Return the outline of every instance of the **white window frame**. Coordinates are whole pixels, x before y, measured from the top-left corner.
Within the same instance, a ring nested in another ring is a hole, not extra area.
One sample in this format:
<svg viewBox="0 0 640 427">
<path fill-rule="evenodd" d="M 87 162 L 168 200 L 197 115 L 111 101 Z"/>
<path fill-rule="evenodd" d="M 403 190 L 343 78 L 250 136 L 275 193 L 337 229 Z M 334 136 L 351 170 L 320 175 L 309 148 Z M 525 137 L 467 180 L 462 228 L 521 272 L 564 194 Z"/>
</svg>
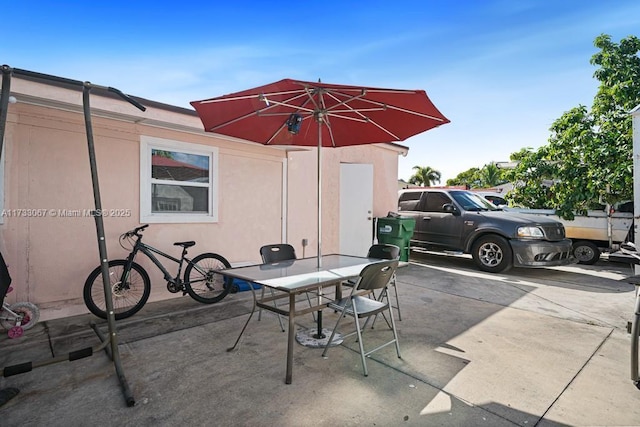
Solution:
<svg viewBox="0 0 640 427">
<path fill-rule="evenodd" d="M 140 223 L 209 223 L 218 222 L 218 148 L 214 147 L 142 135 L 140 141 Z M 181 152 L 209 157 L 209 200 L 208 213 L 204 214 L 181 212 L 152 212 L 152 184 L 157 183 L 175 185 L 180 185 L 177 181 L 166 182 L 159 180 L 152 179 L 152 149 Z"/>
</svg>

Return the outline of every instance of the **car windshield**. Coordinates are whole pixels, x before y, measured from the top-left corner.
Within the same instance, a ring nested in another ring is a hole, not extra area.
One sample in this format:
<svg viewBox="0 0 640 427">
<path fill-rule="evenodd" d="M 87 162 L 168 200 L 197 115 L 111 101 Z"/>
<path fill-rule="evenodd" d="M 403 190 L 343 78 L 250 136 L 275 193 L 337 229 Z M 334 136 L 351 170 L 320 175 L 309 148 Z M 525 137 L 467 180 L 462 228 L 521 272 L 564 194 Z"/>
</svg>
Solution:
<svg viewBox="0 0 640 427">
<path fill-rule="evenodd" d="M 494 205 L 482 197 L 476 194 L 466 191 L 452 191 L 450 194 L 457 203 L 462 206 L 463 209 L 469 211 L 491 211 L 498 210 Z"/>
</svg>

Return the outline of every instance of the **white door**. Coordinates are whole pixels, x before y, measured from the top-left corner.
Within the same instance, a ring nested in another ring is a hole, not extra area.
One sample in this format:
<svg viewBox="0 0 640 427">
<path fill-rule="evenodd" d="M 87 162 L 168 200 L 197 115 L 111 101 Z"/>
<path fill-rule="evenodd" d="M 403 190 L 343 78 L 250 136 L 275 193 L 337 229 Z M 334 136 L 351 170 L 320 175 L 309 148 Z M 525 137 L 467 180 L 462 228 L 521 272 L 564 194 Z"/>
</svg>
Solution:
<svg viewBox="0 0 640 427">
<path fill-rule="evenodd" d="M 373 240 L 373 164 L 352 164 L 342 163 L 340 173 L 340 254 L 365 256 Z"/>
</svg>

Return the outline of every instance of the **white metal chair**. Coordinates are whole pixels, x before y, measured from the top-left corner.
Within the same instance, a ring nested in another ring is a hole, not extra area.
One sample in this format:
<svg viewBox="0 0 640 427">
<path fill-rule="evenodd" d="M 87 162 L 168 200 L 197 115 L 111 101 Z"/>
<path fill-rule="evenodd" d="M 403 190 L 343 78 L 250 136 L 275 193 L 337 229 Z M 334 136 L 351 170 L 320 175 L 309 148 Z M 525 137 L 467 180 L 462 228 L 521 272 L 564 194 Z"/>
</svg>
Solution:
<svg viewBox="0 0 640 427">
<path fill-rule="evenodd" d="M 367 257 L 372 258 L 395 260 L 399 260 L 400 253 L 400 249 L 398 246 L 389 244 L 374 244 L 369 249 Z M 388 299 L 389 297 L 388 292 L 390 287 L 392 289 L 395 297 L 395 306 L 392 307 L 398 311 L 398 321 L 402 320 L 399 298 L 397 287 L 396 274 L 394 273 L 391 279 L 388 287 L 383 290 L 377 299 Z"/>
<path fill-rule="evenodd" d="M 265 245 L 260 248 L 260 254 L 264 263 L 274 263 L 297 259 L 294 247 L 289 244 L 282 243 L 280 244 L 273 244 Z M 285 330 L 283 324 L 281 315 L 277 314 L 281 329 L 284 333 Z M 262 287 L 261 299 L 264 298 L 264 287 Z M 259 321 L 261 318 L 262 309 L 260 309 L 258 319 Z M 275 298 L 273 301 L 274 306 L 277 307 L 277 301 Z M 307 293 L 307 300 L 311 306 L 311 302 L 308 294 Z M 270 291 L 273 298 L 275 292 L 271 288 Z M 314 320 L 316 316 L 312 313 Z"/>
<path fill-rule="evenodd" d="M 399 260 L 400 253 L 400 249 L 398 246 L 390 244 L 373 244 L 369 249 L 367 255 L 368 258 L 373 258 L 393 260 Z M 390 281 L 389 286 L 382 291 L 376 298 L 381 300 L 382 299 L 389 299 L 389 288 L 391 288 L 395 297 L 395 305 L 392 307 L 398 311 L 398 321 L 402 320 L 396 277 L 395 272 Z M 352 280 L 347 281 L 342 283 L 343 286 L 352 287 L 356 282 Z M 375 318 L 372 326 L 372 328 L 375 324 Z"/>
<path fill-rule="evenodd" d="M 345 338 L 357 334 L 364 376 L 369 376 L 366 364 L 366 356 L 393 343 L 399 359 L 401 357 L 392 306 L 388 299 L 381 299 L 369 298 L 370 294 L 376 290 L 385 291 L 398 266 L 399 260 L 390 260 L 368 265 L 363 269 L 349 296 L 331 302 L 327 306 L 341 313 L 324 350 L 322 356 L 326 355 L 342 319 L 348 315 L 354 318 L 356 330 L 341 337 Z M 393 339 L 373 349 L 365 351 L 362 334 L 364 327 L 360 327 L 360 318 L 367 318 L 388 311 L 393 335 Z"/>
<path fill-rule="evenodd" d="M 272 263 L 296 259 L 295 250 L 292 245 L 286 244 L 268 244 L 270 245 L 265 245 L 260 248 L 260 253 L 263 263 Z M 277 313 L 277 315 L 281 330 L 285 331 L 281 315 Z M 264 298 L 265 287 L 263 285 L 261 293 L 261 299 Z M 260 307 L 258 318 L 258 320 L 261 320 L 262 309 Z M 273 303 L 276 308 L 277 306 L 277 301 L 274 299 Z M 270 288 L 271 295 L 274 296 L 274 291 Z"/>
</svg>

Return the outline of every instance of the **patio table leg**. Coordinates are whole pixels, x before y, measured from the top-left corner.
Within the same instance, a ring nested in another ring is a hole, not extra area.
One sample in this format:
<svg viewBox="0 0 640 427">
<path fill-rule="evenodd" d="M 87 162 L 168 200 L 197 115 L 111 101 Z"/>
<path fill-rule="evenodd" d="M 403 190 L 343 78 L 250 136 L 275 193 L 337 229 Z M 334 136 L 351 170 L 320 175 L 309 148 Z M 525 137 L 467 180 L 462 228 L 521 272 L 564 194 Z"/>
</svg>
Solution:
<svg viewBox="0 0 640 427">
<path fill-rule="evenodd" d="M 251 319 L 256 309 L 257 298 L 253 285 L 250 286 L 253 296 L 253 304 L 251 312 L 241 331 L 234 344 L 232 347 L 227 348 L 227 351 L 230 352 L 234 350 L 237 346 Z"/>
<path fill-rule="evenodd" d="M 295 292 L 290 294 L 289 309 L 289 322 L 288 333 L 287 356 L 287 360 L 286 373 L 285 384 L 291 384 L 292 382 L 293 350 L 294 346 L 295 330 L 295 306 L 296 296 Z"/>
</svg>

